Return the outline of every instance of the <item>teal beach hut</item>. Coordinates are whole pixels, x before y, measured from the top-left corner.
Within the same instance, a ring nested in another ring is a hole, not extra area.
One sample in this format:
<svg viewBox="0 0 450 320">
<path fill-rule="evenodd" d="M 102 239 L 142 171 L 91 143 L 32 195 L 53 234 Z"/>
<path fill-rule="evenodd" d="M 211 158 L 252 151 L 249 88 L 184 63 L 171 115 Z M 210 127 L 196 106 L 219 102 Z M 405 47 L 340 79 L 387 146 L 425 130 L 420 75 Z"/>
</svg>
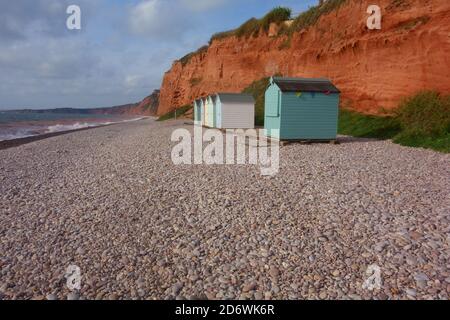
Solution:
<svg viewBox="0 0 450 320">
<path fill-rule="evenodd" d="M 282 140 L 333 140 L 337 139 L 338 112 L 340 96 L 340 91 L 327 79 L 289 78 L 272 77 L 265 93 L 265 135 L 274 138 Z"/>
</svg>

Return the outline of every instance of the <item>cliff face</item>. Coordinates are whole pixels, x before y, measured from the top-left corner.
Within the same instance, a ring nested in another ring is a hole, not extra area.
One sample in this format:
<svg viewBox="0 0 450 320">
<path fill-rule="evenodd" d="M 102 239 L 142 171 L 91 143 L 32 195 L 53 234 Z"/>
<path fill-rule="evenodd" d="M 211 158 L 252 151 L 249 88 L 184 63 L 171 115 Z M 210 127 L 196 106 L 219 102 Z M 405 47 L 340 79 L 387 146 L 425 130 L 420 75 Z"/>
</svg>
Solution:
<svg viewBox="0 0 450 320">
<path fill-rule="evenodd" d="M 374 113 L 381 112 L 382 108 L 389 109 L 395 108 L 401 99 L 423 89 L 433 89 L 446 93 L 450 93 L 450 37 L 450 0 L 379 0 L 375 2 L 382 8 L 382 30 L 368 30 L 365 24 L 369 15 L 365 11 L 374 1 L 360 0 L 348 0 L 345 4 L 335 11 L 323 16 L 314 26 L 293 34 L 289 42 L 287 36 L 270 37 L 264 33 L 255 38 L 241 39 L 231 37 L 214 41 L 207 49 L 194 56 L 186 63 L 177 61 L 165 75 L 162 84 L 157 114 L 160 115 L 186 104 L 203 95 L 220 91 L 233 92 L 240 92 L 255 80 L 276 74 L 294 77 L 328 77 L 342 90 L 343 103 L 361 112 Z"/>
<path fill-rule="evenodd" d="M 152 116 L 156 115 L 157 110 L 159 102 L 159 90 L 155 90 L 152 94 L 145 98 L 139 103 L 123 105 L 119 106 L 103 108 L 90 109 L 86 109 L 88 113 L 97 114 L 102 114 L 125 115 L 137 115 Z"/>
<path fill-rule="evenodd" d="M 152 116 L 156 115 L 159 102 L 159 98 L 160 92 L 159 90 L 155 90 L 151 95 L 145 98 L 131 110 L 132 114 L 151 116 Z"/>
</svg>

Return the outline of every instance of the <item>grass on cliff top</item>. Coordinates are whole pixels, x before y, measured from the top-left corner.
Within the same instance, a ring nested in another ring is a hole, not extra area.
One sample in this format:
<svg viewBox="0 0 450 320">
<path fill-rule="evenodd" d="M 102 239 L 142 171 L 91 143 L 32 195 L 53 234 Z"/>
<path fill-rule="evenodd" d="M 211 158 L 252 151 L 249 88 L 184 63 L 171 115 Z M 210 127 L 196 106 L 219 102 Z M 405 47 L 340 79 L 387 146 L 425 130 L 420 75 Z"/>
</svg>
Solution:
<svg viewBox="0 0 450 320">
<path fill-rule="evenodd" d="M 290 8 L 282 7 L 277 7 L 273 9 L 262 18 L 260 19 L 252 18 L 245 22 L 240 26 L 236 29 L 231 30 L 214 34 L 211 38 L 209 43 L 211 44 L 214 40 L 222 39 L 227 37 L 236 36 L 239 38 L 245 37 L 247 38 L 251 36 L 257 36 L 261 30 L 268 32 L 271 23 L 278 23 L 278 24 L 291 18 L 292 11 Z"/>
<path fill-rule="evenodd" d="M 292 9 L 285 7 L 276 7 L 269 12 L 263 17 L 259 19 L 255 18 L 251 18 L 235 29 L 217 33 L 212 36 L 208 44 L 211 45 L 213 41 L 235 36 L 241 38 L 257 37 L 261 31 L 267 33 L 271 23 L 275 23 L 280 24 L 285 21 L 290 20 L 292 16 Z M 303 29 L 315 24 L 322 15 L 332 12 L 338 8 L 348 0 L 327 0 L 324 4 L 311 7 L 309 9 L 298 16 L 289 27 L 285 26 L 282 27 L 280 34 L 288 35 L 290 36 L 295 32 Z M 194 52 L 190 52 L 179 60 L 182 64 L 183 67 L 188 64 L 193 57 L 207 50 L 209 46 L 204 46 Z"/>
<path fill-rule="evenodd" d="M 208 50 L 208 46 L 204 45 L 206 46 L 204 46 L 193 52 L 191 52 L 186 55 L 180 59 L 179 60 L 181 63 L 183 67 L 188 64 L 191 59 L 195 56 L 202 53 L 207 51 Z"/>
<path fill-rule="evenodd" d="M 316 24 L 320 17 L 333 11 L 336 10 L 348 0 L 327 0 L 324 4 L 311 7 L 306 11 L 302 13 L 294 19 L 294 21 L 288 29 L 286 29 L 286 33 L 290 34 L 294 32 L 299 31 L 306 28 Z"/>
<path fill-rule="evenodd" d="M 391 139 L 395 143 L 406 146 L 427 148 L 447 153 L 450 153 L 450 95 L 445 96 L 433 91 L 425 91 L 417 94 L 403 101 L 392 115 L 388 116 L 379 116 L 367 115 L 341 108 L 339 116 L 338 130 L 339 134 L 361 137 L 380 139 Z M 264 126 L 264 115 L 265 91 L 269 82 L 269 78 L 264 78 L 254 82 L 242 92 L 252 94 L 255 99 L 255 124 L 258 126 Z"/>
<path fill-rule="evenodd" d="M 186 113 L 191 109 L 194 107 L 191 105 L 186 105 L 176 109 L 176 112 L 177 118 L 182 116 Z M 173 111 L 171 111 L 161 116 L 156 120 L 158 121 L 164 121 L 175 118 L 175 110 Z"/>
<path fill-rule="evenodd" d="M 251 18 L 236 29 L 231 30 L 214 34 L 211 38 L 210 44 L 215 40 L 217 40 L 233 36 L 237 36 L 239 38 L 244 37 L 257 36 L 261 30 L 267 33 L 271 23 L 275 23 L 279 24 L 283 22 L 291 19 L 292 11 L 290 8 L 282 7 L 277 7 L 272 10 L 261 19 Z M 337 9 L 348 1 L 346 0 L 328 0 L 323 4 L 310 7 L 308 10 L 302 13 L 294 19 L 293 23 L 288 27 L 282 28 L 282 34 L 291 34 L 297 31 L 299 31 L 315 24 L 321 16 L 329 13 Z"/>
</svg>

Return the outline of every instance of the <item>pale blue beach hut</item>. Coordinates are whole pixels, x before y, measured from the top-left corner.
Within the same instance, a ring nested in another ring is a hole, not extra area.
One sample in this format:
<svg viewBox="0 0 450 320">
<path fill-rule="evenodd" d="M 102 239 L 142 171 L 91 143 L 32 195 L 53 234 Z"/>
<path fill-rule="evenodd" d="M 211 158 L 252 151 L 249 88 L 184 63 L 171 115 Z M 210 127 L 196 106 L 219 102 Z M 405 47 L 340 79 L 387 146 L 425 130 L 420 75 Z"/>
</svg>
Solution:
<svg viewBox="0 0 450 320">
<path fill-rule="evenodd" d="M 202 113 L 203 103 L 202 99 L 196 99 L 193 104 L 194 108 L 194 124 L 197 125 L 202 125 Z"/>
</svg>

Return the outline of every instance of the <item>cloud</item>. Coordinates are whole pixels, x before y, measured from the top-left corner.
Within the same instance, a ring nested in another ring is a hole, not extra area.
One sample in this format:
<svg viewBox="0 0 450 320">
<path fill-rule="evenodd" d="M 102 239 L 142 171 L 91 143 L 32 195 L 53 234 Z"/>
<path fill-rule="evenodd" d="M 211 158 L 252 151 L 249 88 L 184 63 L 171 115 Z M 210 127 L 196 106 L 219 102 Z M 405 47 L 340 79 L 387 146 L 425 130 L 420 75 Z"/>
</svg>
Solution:
<svg viewBox="0 0 450 320">
<path fill-rule="evenodd" d="M 205 11 L 215 8 L 219 7 L 227 3 L 227 0 L 181 0 L 181 2 L 185 7 L 194 11 L 202 12 Z"/>
<path fill-rule="evenodd" d="M 40 36 L 59 37 L 73 35 L 66 27 L 66 21 L 68 16 L 66 12 L 67 7 L 75 1 L 72 0 L 22 0 L 18 1 L 2 1 L 0 13 L 0 41 L 7 42 L 19 41 Z M 82 7 L 82 11 L 85 18 L 101 3 L 99 2 L 84 0 L 76 0 L 77 4 Z M 88 20 L 84 18 L 84 23 Z"/>
<path fill-rule="evenodd" d="M 159 39 L 170 40 L 178 40 L 191 24 L 182 9 L 178 4 L 178 1 L 156 0 L 146 0 L 139 3 L 135 6 L 131 8 L 129 16 L 129 27 L 131 32 L 136 35 Z"/>
</svg>

